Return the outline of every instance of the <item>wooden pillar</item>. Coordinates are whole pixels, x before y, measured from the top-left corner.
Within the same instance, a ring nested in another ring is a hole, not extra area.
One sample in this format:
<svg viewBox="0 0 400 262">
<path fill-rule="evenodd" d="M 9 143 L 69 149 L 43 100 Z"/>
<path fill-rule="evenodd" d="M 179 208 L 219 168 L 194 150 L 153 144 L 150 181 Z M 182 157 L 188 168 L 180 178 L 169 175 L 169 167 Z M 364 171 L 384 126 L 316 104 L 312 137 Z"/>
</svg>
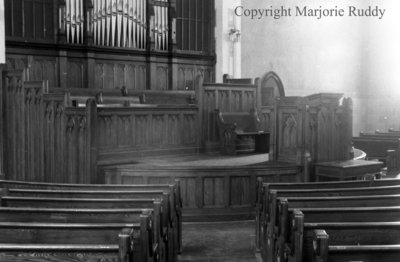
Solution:
<svg viewBox="0 0 400 262">
<path fill-rule="evenodd" d="M 90 183 L 99 183 L 97 173 L 97 157 L 98 151 L 97 124 L 97 107 L 96 103 L 94 99 L 89 99 L 87 102 L 87 117 L 86 115 L 87 123 L 87 139 L 89 151 L 88 152 L 89 156 L 85 159 L 88 159 L 87 167 L 88 173 L 90 177 L 89 179 Z"/>
<path fill-rule="evenodd" d="M 58 58 L 59 57 L 58 61 L 59 65 L 59 84 L 58 82 L 59 87 L 66 88 L 68 83 L 67 80 L 68 75 L 67 64 L 67 51 L 61 50 L 59 52 Z"/>
</svg>

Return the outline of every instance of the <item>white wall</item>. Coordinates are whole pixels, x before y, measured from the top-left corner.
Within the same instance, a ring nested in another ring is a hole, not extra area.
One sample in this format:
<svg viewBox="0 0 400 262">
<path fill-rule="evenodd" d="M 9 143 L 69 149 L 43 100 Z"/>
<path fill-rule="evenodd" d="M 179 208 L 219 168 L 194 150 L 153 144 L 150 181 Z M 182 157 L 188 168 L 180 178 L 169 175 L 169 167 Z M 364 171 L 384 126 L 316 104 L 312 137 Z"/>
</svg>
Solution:
<svg viewBox="0 0 400 262">
<path fill-rule="evenodd" d="M 398 119 L 396 128 L 400 128 L 400 107 L 393 107 L 397 97 L 392 95 L 395 91 L 400 97 L 400 87 L 399 83 L 400 75 L 399 64 L 400 47 L 399 40 L 400 10 L 398 0 L 242 0 L 240 5 L 246 8 L 291 8 L 298 6 L 306 6 L 310 8 L 342 8 L 346 10 L 345 17 L 324 17 L 320 20 L 313 17 L 296 17 L 292 8 L 292 16 L 275 19 L 271 17 L 264 17 L 260 19 L 253 19 L 241 16 L 241 53 L 242 77 L 259 77 L 271 70 L 275 71 L 282 79 L 287 95 L 307 95 L 320 92 L 339 92 L 353 98 L 354 106 L 354 135 L 361 130 L 376 129 L 384 126 L 381 122 L 377 124 L 376 120 L 390 114 Z M 347 9 L 351 5 L 361 8 L 374 7 L 387 8 L 382 20 L 375 17 L 347 17 Z M 371 108 L 371 100 L 375 101 Z M 219 69 L 217 63 L 217 74 Z"/>
<path fill-rule="evenodd" d="M 215 3 L 216 15 L 216 26 L 215 30 L 217 62 L 216 65 L 216 82 L 222 82 L 222 78 L 223 74 L 228 74 L 236 78 L 240 78 L 242 66 L 241 61 L 241 41 L 234 43 L 231 42 L 229 38 L 229 31 L 234 28 L 239 30 L 241 33 L 241 18 L 234 15 L 233 10 L 234 7 L 240 5 L 241 0 L 216 0 Z"/>
</svg>

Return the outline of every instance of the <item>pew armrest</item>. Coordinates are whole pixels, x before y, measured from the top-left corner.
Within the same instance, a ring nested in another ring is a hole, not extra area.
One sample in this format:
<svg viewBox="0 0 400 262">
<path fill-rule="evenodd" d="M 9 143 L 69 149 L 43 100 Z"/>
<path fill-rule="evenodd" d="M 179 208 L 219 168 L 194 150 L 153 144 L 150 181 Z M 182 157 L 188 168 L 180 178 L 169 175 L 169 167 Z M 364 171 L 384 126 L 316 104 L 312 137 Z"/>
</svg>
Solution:
<svg viewBox="0 0 400 262">
<path fill-rule="evenodd" d="M 313 239 L 313 254 L 314 260 L 312 261 L 319 262 L 327 262 L 328 258 L 328 254 L 329 236 L 325 231 L 326 230 L 314 230 Z"/>
</svg>

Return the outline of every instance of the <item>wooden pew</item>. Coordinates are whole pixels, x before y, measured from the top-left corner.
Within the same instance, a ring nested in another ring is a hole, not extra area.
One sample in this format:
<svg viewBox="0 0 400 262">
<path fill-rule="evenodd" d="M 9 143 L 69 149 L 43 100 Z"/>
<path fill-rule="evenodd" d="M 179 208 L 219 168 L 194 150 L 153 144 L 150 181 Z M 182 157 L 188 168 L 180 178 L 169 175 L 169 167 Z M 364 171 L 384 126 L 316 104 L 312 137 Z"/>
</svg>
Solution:
<svg viewBox="0 0 400 262">
<path fill-rule="evenodd" d="M 55 183 L 32 182 L 5 180 L 0 180 L 0 188 L 17 189 L 34 189 L 57 190 L 68 190 L 72 191 L 76 190 L 83 191 L 87 190 L 88 191 L 157 191 L 161 190 L 165 192 L 171 192 L 170 197 L 170 204 L 176 214 L 176 227 L 178 232 L 177 239 L 178 252 L 182 252 L 182 202 L 180 184 L 180 180 L 175 180 L 175 184 L 77 184 Z M 173 215 L 172 211 L 170 214 Z"/>
<path fill-rule="evenodd" d="M 96 96 L 97 97 L 89 96 L 68 96 L 67 100 L 67 104 L 68 106 L 77 107 L 86 107 L 87 100 L 90 99 L 95 99 L 98 107 L 126 107 L 139 106 L 141 105 L 139 97 L 124 97 L 102 96 L 100 92 L 100 95 Z"/>
<path fill-rule="evenodd" d="M 400 245 L 396 244 L 390 245 L 354 245 L 334 244 L 330 242 L 329 235 L 324 230 L 320 229 L 314 230 L 313 245 L 313 261 L 318 262 L 325 262 L 360 261 L 383 262 L 388 262 L 397 261 L 400 256 Z"/>
<path fill-rule="evenodd" d="M 276 199 L 271 196 L 270 193 L 271 190 L 284 190 L 307 189 L 318 189 L 341 188 L 366 187 L 391 186 L 400 185 L 400 179 L 383 179 L 379 180 L 357 181 L 349 181 L 327 182 L 299 183 L 265 183 L 259 179 L 257 185 L 256 212 L 256 249 L 260 250 L 261 246 L 263 243 L 262 236 L 265 232 L 264 233 L 264 228 L 266 224 L 270 217 L 270 207 Z"/>
<path fill-rule="evenodd" d="M 261 249 L 263 257 L 267 256 L 271 257 L 272 253 L 275 248 L 275 242 L 272 240 L 277 238 L 276 230 L 279 219 L 278 215 L 278 208 L 277 199 L 280 197 L 302 197 L 335 196 L 373 195 L 379 195 L 400 194 L 400 186 L 375 186 L 369 187 L 345 188 L 323 188 L 313 189 L 308 186 L 308 188 L 302 189 L 293 189 L 269 190 L 266 192 L 264 208 L 264 213 L 261 214 L 260 222 L 259 241 L 261 247 L 266 247 L 265 243 L 269 241 L 267 248 Z"/>
<path fill-rule="evenodd" d="M 33 182 L 18 181 L 8 180 L 0 180 L 0 188 L 17 189 L 35 189 L 58 190 L 78 190 L 85 191 L 83 190 L 94 191 L 156 191 L 161 190 L 171 192 L 171 196 L 173 199 L 177 214 L 181 214 L 182 202 L 180 184 L 180 180 L 175 180 L 175 184 L 107 184 L 77 184 L 55 183 Z"/>
<path fill-rule="evenodd" d="M 354 207 L 358 208 L 363 207 L 381 207 L 400 206 L 400 195 L 377 195 L 373 196 L 356 196 L 334 197 L 301 197 L 279 198 L 278 201 L 278 208 L 279 212 L 278 214 L 277 225 L 273 228 L 274 234 L 272 234 L 273 238 L 268 240 L 280 244 L 287 243 L 289 239 L 293 239 L 293 235 L 290 235 L 295 232 L 289 230 L 292 222 L 289 218 L 289 210 L 297 209 L 301 210 L 304 208 L 336 207 Z M 329 217 L 327 217 L 327 221 L 329 221 Z M 281 247 L 280 250 L 284 250 Z"/>
<path fill-rule="evenodd" d="M 140 238 L 130 239 L 141 249 L 135 248 L 135 257 L 142 257 L 141 253 L 144 249 L 148 251 L 147 257 L 152 257 L 151 261 L 165 261 L 165 254 L 162 244 L 158 243 L 154 236 L 154 215 L 152 210 L 148 209 L 140 209 L 136 208 L 132 209 L 76 209 L 54 208 L 10 207 L 0 207 L 0 222 L 13 222 L 60 223 L 77 224 L 81 223 L 88 224 L 117 224 L 128 224 L 134 222 L 140 226 L 134 226 L 135 233 Z M 145 238 L 149 241 L 142 242 Z"/>
<path fill-rule="evenodd" d="M 223 83 L 236 84 L 246 84 L 250 85 L 253 84 L 253 79 L 249 78 L 233 78 L 228 74 L 224 74 L 223 77 Z M 259 80 L 257 78 L 255 82 Z"/>
<path fill-rule="evenodd" d="M 11 196 L 5 195 L 7 196 L 2 196 L 1 201 L 2 206 L 13 207 L 26 207 L 49 208 L 106 208 L 110 209 L 117 208 L 151 208 L 154 212 L 154 237 L 156 241 L 161 247 L 167 246 L 167 253 L 169 257 L 169 261 L 175 260 L 178 248 L 177 245 L 177 229 L 172 226 L 169 222 L 169 213 L 166 199 L 159 198 L 121 198 L 91 198 L 43 197 L 39 197 L 27 196 L 23 197 Z"/>
<path fill-rule="evenodd" d="M 295 241 L 294 250 L 287 249 L 290 254 L 288 255 L 294 254 L 292 261 L 296 262 L 307 261 L 312 261 L 313 251 L 313 241 L 314 231 L 318 229 L 324 229 L 329 235 L 330 243 L 334 245 L 383 245 L 398 244 L 400 240 L 400 222 L 323 222 L 321 223 L 304 223 L 302 235 L 299 232 L 299 241 Z M 345 261 L 350 261 L 346 259 Z"/>
<path fill-rule="evenodd" d="M 14 258 L 19 257 L 23 261 L 29 261 L 29 257 L 41 256 L 42 261 L 65 261 L 70 257 L 77 259 L 84 256 L 84 261 L 100 261 L 106 257 L 112 261 L 153 261 L 153 255 L 150 250 L 144 250 L 149 247 L 146 245 L 140 245 L 137 243 L 149 243 L 149 234 L 140 235 L 140 240 L 136 242 L 135 232 L 143 233 L 144 227 L 141 231 L 141 226 L 147 224 L 135 223 L 53 223 L 9 222 L 0 222 L 0 261 L 10 261 L 9 258 Z"/>
<path fill-rule="evenodd" d="M 68 190 L 57 190 L 35 189 L 8 189 L 7 196 L 27 197 L 31 199 L 40 198 L 45 198 L 45 204 L 48 198 L 52 200 L 50 203 L 55 203 L 54 205 L 69 203 L 74 206 L 83 202 L 79 199 L 92 199 L 89 207 L 93 207 L 93 202 L 100 202 L 92 200 L 99 198 L 108 199 L 103 204 L 109 203 L 109 205 L 115 205 L 115 202 L 109 199 L 129 199 L 126 201 L 118 201 L 118 203 L 126 202 L 130 202 L 130 200 L 143 199 L 143 201 L 137 201 L 136 207 L 148 207 L 152 202 L 154 198 L 162 198 L 163 221 L 161 222 L 164 228 L 170 232 L 163 232 L 164 236 L 170 235 L 170 241 L 174 241 L 172 248 L 178 252 L 179 252 L 179 231 L 180 227 L 178 227 L 179 220 L 174 201 L 174 194 L 169 192 L 168 190 L 143 190 L 139 191 L 117 190 L 76 190 L 72 189 Z M 54 198 L 62 198 L 69 199 L 53 202 Z M 12 202 L 11 205 L 15 205 Z M 71 201 L 70 199 L 75 199 Z"/>
<path fill-rule="evenodd" d="M 291 261 L 312 261 L 310 260 L 302 260 L 304 251 L 307 247 L 310 236 L 308 230 L 309 228 L 316 229 L 323 229 L 323 226 L 327 226 L 327 223 L 352 223 L 352 225 L 360 224 L 370 222 L 370 223 L 385 222 L 396 222 L 398 227 L 399 221 L 400 207 L 352 207 L 330 208 L 311 208 L 293 209 L 289 209 L 291 226 L 289 234 L 289 241 L 282 243 L 284 239 L 279 239 L 274 255 L 277 257 L 288 259 Z M 317 228 L 314 227 L 315 224 Z M 369 234 L 374 235 L 374 233 Z"/>
<path fill-rule="evenodd" d="M 99 90 L 99 89 L 65 88 L 58 87 L 56 88 L 50 88 L 48 92 L 55 94 L 64 94 L 68 93 L 72 96 L 78 97 L 81 96 L 96 97 L 100 93 L 102 93 L 103 97 L 136 97 L 140 99 L 140 103 L 144 104 L 163 105 L 186 105 L 195 103 L 195 90 L 128 90 L 122 86 L 121 89 L 108 90 L 106 89 Z"/>
<path fill-rule="evenodd" d="M 352 139 L 354 147 L 359 149 L 363 151 L 367 154 L 367 159 L 377 159 L 381 161 L 385 162 L 387 150 L 391 150 L 398 149 L 400 145 L 399 141 L 399 137 L 395 136 L 389 136 L 373 134 L 369 135 L 364 134 L 364 135 L 360 134 L 360 137 L 354 137 Z"/>
<path fill-rule="evenodd" d="M 302 262 L 303 261 L 312 261 L 313 253 L 313 239 L 314 231 L 318 229 L 324 229 L 329 236 L 331 245 L 385 245 L 398 244 L 400 240 L 400 222 L 326 222 L 322 223 L 304 223 L 303 240 L 303 250 L 302 259 L 294 261 Z"/>
</svg>

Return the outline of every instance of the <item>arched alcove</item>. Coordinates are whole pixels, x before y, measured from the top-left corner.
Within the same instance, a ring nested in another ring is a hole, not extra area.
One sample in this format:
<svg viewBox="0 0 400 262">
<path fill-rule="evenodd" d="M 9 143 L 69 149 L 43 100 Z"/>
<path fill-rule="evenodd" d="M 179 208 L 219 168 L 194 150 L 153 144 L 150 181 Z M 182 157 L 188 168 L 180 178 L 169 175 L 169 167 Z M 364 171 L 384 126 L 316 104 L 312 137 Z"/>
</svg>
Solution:
<svg viewBox="0 0 400 262">
<path fill-rule="evenodd" d="M 271 71 L 269 72 L 268 72 L 262 77 L 261 82 L 261 106 L 267 106 L 272 105 L 276 97 L 281 97 L 285 96 L 284 88 L 281 80 L 275 72 Z"/>
</svg>

